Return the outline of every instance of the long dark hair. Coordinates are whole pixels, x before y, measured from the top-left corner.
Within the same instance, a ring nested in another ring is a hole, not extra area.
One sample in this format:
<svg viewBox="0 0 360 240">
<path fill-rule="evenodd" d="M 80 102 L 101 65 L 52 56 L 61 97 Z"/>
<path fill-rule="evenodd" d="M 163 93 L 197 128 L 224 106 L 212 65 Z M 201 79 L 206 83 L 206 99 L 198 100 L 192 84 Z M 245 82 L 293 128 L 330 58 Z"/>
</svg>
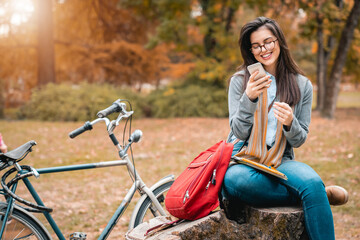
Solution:
<svg viewBox="0 0 360 240">
<path fill-rule="evenodd" d="M 264 26 L 271 31 L 278 40 L 278 42 L 280 49 L 280 53 L 276 67 L 276 74 L 277 94 L 280 98 L 280 101 L 285 102 L 292 106 L 298 103 L 300 99 L 300 91 L 296 79 L 296 74 L 304 74 L 297 65 L 291 55 L 283 33 L 276 21 L 265 17 L 259 17 L 248 23 L 242 27 L 238 44 L 244 61 L 244 63 L 238 68 L 245 71 L 244 82 L 245 80 L 244 89 L 245 89 L 250 76 L 250 75 L 246 68 L 247 66 L 257 62 L 254 56 L 250 50 L 251 46 L 250 37 L 253 32 Z"/>
</svg>

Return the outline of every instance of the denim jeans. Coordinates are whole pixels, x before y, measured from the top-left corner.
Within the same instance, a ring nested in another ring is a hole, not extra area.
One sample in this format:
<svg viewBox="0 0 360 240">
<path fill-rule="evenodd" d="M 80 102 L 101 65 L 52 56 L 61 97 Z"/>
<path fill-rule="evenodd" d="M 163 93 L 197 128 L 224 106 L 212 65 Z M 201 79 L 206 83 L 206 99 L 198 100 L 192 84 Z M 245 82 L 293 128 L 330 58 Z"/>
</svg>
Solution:
<svg viewBox="0 0 360 240">
<path fill-rule="evenodd" d="M 261 172 L 255 169 L 245 165 L 239 164 L 231 166 L 227 171 L 224 178 L 222 193 L 224 197 L 232 201 L 238 201 L 253 206 L 262 207 L 298 205 L 301 203 L 304 211 L 305 225 L 308 235 L 311 240 L 334 240 L 335 238 L 333 219 L 332 213 L 326 193 L 324 184 L 318 174 L 309 166 L 303 163 L 292 160 L 288 160 L 283 162 L 277 169 L 283 173 L 288 177 L 287 181 L 275 177 Z"/>
</svg>

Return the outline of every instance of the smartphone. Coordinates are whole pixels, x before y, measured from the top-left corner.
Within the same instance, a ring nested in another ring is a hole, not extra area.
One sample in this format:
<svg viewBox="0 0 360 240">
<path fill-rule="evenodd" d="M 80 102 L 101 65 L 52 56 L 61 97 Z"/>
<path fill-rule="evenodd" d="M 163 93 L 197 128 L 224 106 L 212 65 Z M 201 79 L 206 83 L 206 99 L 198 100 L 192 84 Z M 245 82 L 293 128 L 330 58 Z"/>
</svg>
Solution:
<svg viewBox="0 0 360 240">
<path fill-rule="evenodd" d="M 259 70 L 257 71 L 259 71 L 254 80 L 258 80 L 258 79 L 266 76 L 266 74 L 265 70 L 260 62 L 258 62 L 254 64 L 248 66 L 247 68 L 251 76 L 255 71 Z"/>
</svg>

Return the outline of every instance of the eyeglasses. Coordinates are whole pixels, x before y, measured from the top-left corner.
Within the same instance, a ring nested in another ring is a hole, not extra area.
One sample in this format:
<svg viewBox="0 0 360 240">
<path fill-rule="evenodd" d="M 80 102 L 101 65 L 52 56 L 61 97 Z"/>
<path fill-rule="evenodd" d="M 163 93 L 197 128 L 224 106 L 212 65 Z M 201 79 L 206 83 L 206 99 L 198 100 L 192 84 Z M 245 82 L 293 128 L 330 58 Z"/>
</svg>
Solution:
<svg viewBox="0 0 360 240">
<path fill-rule="evenodd" d="M 274 49 L 275 45 L 275 42 L 279 39 L 274 39 L 276 40 L 266 42 L 262 45 L 258 44 L 253 44 L 251 48 L 250 49 L 251 52 L 255 55 L 257 55 L 261 53 L 264 46 L 265 50 L 266 50 L 270 51 Z"/>
</svg>

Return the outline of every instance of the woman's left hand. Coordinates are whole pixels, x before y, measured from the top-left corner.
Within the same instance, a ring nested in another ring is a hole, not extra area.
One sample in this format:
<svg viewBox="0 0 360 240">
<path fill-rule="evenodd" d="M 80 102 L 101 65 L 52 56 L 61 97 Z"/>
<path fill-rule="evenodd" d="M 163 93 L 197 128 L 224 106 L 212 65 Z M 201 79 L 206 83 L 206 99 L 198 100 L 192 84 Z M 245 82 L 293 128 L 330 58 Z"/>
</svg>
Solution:
<svg viewBox="0 0 360 240">
<path fill-rule="evenodd" d="M 274 114 L 277 120 L 284 125 L 288 127 L 290 130 L 293 119 L 293 113 L 292 109 L 287 103 L 283 102 L 274 102 Z"/>
</svg>

